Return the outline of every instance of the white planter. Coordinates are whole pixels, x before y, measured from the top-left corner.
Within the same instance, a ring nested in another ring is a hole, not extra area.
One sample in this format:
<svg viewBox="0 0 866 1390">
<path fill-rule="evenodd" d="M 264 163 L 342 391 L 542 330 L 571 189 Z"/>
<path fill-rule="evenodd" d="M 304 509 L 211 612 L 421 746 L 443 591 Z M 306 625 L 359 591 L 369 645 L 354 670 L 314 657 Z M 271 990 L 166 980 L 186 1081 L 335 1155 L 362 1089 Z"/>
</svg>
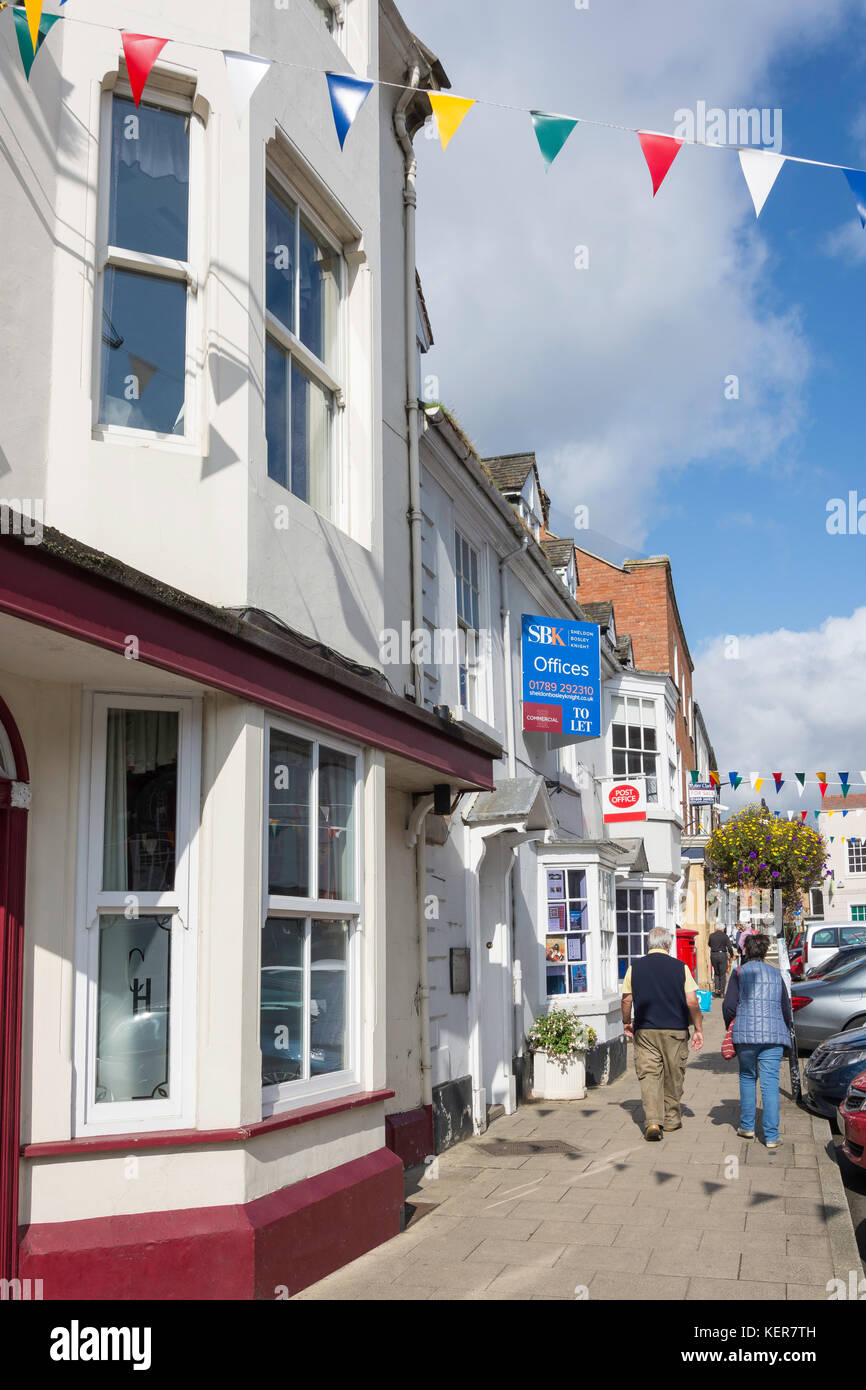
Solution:
<svg viewBox="0 0 866 1390">
<path fill-rule="evenodd" d="M 533 1081 L 533 1095 L 534 1099 L 559 1100 L 574 1100 L 586 1098 L 586 1083 L 585 1052 L 574 1052 L 563 1058 L 552 1057 L 542 1051 L 535 1051 L 534 1056 Z"/>
</svg>

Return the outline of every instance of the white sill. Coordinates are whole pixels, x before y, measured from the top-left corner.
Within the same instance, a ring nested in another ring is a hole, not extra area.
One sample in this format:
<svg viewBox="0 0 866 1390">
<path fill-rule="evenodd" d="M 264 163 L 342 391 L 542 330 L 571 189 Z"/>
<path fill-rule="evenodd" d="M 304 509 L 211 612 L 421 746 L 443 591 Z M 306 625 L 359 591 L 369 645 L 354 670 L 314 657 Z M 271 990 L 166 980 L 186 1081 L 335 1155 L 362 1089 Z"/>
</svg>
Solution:
<svg viewBox="0 0 866 1390">
<path fill-rule="evenodd" d="M 272 1094 L 266 1096 L 264 1087 L 262 1091 L 262 1120 L 266 1120 L 274 1116 L 285 1114 L 317 1103 L 344 1098 L 358 1093 L 361 1088 L 360 1079 L 352 1073 L 338 1073 L 342 1080 L 337 1084 L 328 1085 L 308 1082 L 283 1083 L 286 1087 L 297 1086 L 302 1088 L 292 1094 L 274 1095 L 278 1088 L 269 1086 L 266 1090 Z"/>
<path fill-rule="evenodd" d="M 93 425 L 91 437 L 93 441 L 108 444 L 115 444 L 189 455 L 193 457 L 203 457 L 199 446 L 195 441 L 183 436 L 166 435 L 155 432 L 107 425 Z"/>
<path fill-rule="evenodd" d="M 466 724 L 470 728 L 497 743 L 502 744 L 503 738 L 499 731 L 461 705 L 451 707 L 455 722 Z"/>
</svg>

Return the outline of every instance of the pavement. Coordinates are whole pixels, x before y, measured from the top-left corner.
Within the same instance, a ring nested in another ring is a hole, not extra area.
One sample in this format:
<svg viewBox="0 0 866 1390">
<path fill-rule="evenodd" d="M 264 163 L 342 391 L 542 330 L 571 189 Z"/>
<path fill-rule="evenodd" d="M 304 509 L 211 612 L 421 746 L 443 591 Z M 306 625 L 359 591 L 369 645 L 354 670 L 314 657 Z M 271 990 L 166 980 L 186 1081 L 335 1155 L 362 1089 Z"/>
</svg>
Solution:
<svg viewBox="0 0 866 1390">
<path fill-rule="evenodd" d="M 584 1101 L 530 1103 L 434 1159 L 426 1169 L 408 1174 L 407 1227 L 400 1235 L 295 1296 L 298 1300 L 675 1300 L 827 1301 L 829 1283 L 861 1267 L 828 1122 L 799 1109 L 791 1098 L 788 1062 L 782 1063 L 782 1147 L 771 1154 L 760 1141 L 738 1139 L 738 1076 L 736 1063 L 721 1059 L 721 1002 L 714 999 L 701 1054 L 690 1053 L 683 1100 L 683 1128 L 652 1144 L 643 1139 L 642 1112 L 630 1051 L 627 1073 L 609 1086 L 590 1089 Z"/>
</svg>

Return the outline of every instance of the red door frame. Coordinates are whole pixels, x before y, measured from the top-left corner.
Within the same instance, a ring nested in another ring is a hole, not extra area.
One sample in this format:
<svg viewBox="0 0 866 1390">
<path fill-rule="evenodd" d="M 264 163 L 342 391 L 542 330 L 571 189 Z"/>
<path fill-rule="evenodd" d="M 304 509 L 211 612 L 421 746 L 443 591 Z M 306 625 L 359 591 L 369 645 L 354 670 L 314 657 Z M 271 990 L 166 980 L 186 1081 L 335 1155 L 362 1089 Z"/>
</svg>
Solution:
<svg viewBox="0 0 866 1390">
<path fill-rule="evenodd" d="M 27 807 L 13 804 L 13 785 L 29 782 L 29 770 L 23 744 L 16 724 L 5 702 L 0 697 L 0 722 L 7 733 L 15 760 L 15 783 L 0 775 L 0 1279 L 16 1278 L 18 1255 L 18 1179 L 20 1132 L 21 1039 L 24 908 L 26 868 Z"/>
</svg>

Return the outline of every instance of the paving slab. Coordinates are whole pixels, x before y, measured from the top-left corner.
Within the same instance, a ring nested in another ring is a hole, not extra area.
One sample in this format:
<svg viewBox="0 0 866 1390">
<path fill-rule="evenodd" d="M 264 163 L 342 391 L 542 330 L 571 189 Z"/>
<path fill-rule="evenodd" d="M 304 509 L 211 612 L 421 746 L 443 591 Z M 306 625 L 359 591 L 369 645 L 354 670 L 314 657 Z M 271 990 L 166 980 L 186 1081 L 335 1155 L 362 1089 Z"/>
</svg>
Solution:
<svg viewBox="0 0 866 1390">
<path fill-rule="evenodd" d="M 415 1209 L 428 1209 L 399 1236 L 296 1296 L 300 1300 L 444 1301 L 691 1300 L 772 1302 L 826 1300 L 828 1280 L 860 1267 L 852 1225 L 827 1123 L 797 1109 L 783 1088 L 781 1104 L 784 1144 L 776 1153 L 736 1135 L 739 1108 L 737 1066 L 720 1060 L 721 1019 L 715 1012 L 706 1020 L 704 1052 L 691 1057 L 686 1075 L 683 1130 L 668 1132 L 659 1144 L 647 1144 L 642 1135 L 639 1087 L 632 1068 L 609 1087 L 590 1091 L 583 1102 L 530 1104 L 492 1123 L 487 1132 L 452 1148 L 426 1169 L 413 1170 L 406 1192 Z M 574 1157 L 546 1146 L 572 1146 Z"/>
</svg>

